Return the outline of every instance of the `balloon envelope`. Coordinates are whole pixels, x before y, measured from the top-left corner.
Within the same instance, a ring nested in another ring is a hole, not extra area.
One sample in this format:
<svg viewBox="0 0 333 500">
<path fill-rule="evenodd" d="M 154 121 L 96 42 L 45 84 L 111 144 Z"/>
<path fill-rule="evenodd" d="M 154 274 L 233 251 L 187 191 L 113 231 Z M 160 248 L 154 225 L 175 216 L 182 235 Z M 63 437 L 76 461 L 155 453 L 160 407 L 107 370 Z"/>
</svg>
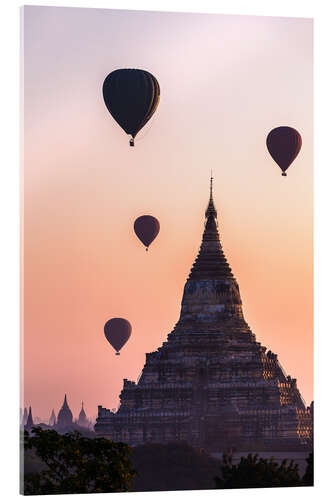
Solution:
<svg viewBox="0 0 333 500">
<path fill-rule="evenodd" d="M 116 351 L 116 354 L 119 354 L 119 350 L 123 347 L 129 338 L 130 338 L 132 329 L 131 325 L 128 320 L 121 318 L 113 318 L 108 320 L 104 326 L 104 330 L 105 336 L 108 341 Z"/>
<path fill-rule="evenodd" d="M 160 227 L 159 221 L 155 217 L 148 215 L 143 215 L 136 219 L 134 225 L 134 230 L 137 236 L 147 249 L 149 246 L 159 233 Z"/>
<path fill-rule="evenodd" d="M 103 85 L 103 96 L 106 107 L 112 116 L 124 131 L 134 139 L 137 134 L 152 116 L 158 106 L 160 95 L 160 88 L 158 82 L 154 76 L 147 71 L 138 69 L 117 69 L 109 74 L 105 79 Z M 134 141 L 131 142 L 131 145 L 134 145 Z"/>
<path fill-rule="evenodd" d="M 298 155 L 302 145 L 302 140 L 301 136 L 297 130 L 293 128 L 285 126 L 281 126 L 271 130 L 267 137 L 266 141 L 267 149 L 274 160 L 279 166 L 284 173 L 281 175 L 286 175 L 285 172 Z"/>
</svg>

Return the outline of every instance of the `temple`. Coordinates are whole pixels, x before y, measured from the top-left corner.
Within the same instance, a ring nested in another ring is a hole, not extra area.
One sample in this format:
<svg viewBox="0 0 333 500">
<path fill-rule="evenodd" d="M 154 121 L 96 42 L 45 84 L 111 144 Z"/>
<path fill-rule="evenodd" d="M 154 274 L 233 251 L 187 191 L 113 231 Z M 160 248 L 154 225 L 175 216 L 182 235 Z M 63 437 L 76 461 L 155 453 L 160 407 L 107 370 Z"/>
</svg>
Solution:
<svg viewBox="0 0 333 500">
<path fill-rule="evenodd" d="M 214 204 L 211 178 L 209 202 L 205 214 L 205 227 L 199 252 L 185 284 L 179 320 L 163 345 L 155 351 L 147 354 L 143 371 L 137 383 L 126 379 L 121 392 L 119 409 L 114 412 L 99 405 L 95 430 L 98 435 L 135 445 L 150 442 L 164 443 L 183 439 L 193 446 L 202 448 L 212 452 L 220 452 L 232 448 L 240 450 L 286 450 L 309 449 L 312 444 L 313 406 L 306 406 L 297 387 L 296 380 L 285 374 L 276 355 L 258 342 L 244 318 L 239 287 L 222 249 L 217 224 L 217 212 Z"/>
<path fill-rule="evenodd" d="M 49 419 L 49 427 L 50 425 L 52 427 L 56 425 L 56 418 L 55 413 L 53 408 Z"/>
<path fill-rule="evenodd" d="M 31 407 L 30 405 L 26 424 L 25 424 L 24 428 L 29 431 L 33 428 L 34 424 L 34 422 L 33 420 Z"/>
<path fill-rule="evenodd" d="M 84 408 L 84 404 L 82 400 L 81 412 L 80 410 L 79 416 L 77 422 L 78 425 L 82 427 L 89 427 L 89 421 L 86 416 L 86 414 Z"/>
<path fill-rule="evenodd" d="M 63 405 L 59 411 L 57 419 L 57 425 L 60 427 L 64 427 L 71 426 L 73 422 L 73 415 L 68 405 L 67 399 L 67 395 L 65 393 L 64 401 Z"/>
<path fill-rule="evenodd" d="M 24 427 L 27 423 L 28 418 L 28 414 L 27 407 L 26 408 L 25 406 L 24 411 L 22 419 L 22 424 Z"/>
</svg>

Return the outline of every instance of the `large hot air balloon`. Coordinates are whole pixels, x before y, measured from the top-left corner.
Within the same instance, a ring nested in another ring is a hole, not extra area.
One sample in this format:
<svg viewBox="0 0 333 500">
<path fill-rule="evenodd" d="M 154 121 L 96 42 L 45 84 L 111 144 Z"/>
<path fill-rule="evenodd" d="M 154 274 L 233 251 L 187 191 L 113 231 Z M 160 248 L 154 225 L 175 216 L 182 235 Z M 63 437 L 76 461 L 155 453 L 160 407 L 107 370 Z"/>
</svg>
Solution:
<svg viewBox="0 0 333 500">
<path fill-rule="evenodd" d="M 271 130 L 267 137 L 266 142 L 267 148 L 274 161 L 278 164 L 282 171 L 283 176 L 287 175 L 285 172 L 298 155 L 302 145 L 302 137 L 296 129 L 286 126 L 281 126 Z"/>
<path fill-rule="evenodd" d="M 123 347 L 130 337 L 132 329 L 131 325 L 128 320 L 121 318 L 113 318 L 108 320 L 104 326 L 104 330 L 105 336 L 108 341 L 116 351 L 116 355 L 120 355 L 119 350 Z"/>
<path fill-rule="evenodd" d="M 160 95 L 160 88 L 158 82 L 154 76 L 147 71 L 138 69 L 117 69 L 109 74 L 105 79 L 103 85 L 103 95 L 106 106 L 112 116 L 124 131 L 132 136 L 130 140 L 130 145 L 134 147 L 134 139 L 137 134 L 144 126 L 152 116 L 158 106 Z"/>
<path fill-rule="evenodd" d="M 144 215 L 139 217 L 135 221 L 134 226 L 134 230 L 137 236 L 144 245 L 147 252 L 149 246 L 159 233 L 160 227 L 159 221 L 155 217 L 148 215 Z"/>
</svg>

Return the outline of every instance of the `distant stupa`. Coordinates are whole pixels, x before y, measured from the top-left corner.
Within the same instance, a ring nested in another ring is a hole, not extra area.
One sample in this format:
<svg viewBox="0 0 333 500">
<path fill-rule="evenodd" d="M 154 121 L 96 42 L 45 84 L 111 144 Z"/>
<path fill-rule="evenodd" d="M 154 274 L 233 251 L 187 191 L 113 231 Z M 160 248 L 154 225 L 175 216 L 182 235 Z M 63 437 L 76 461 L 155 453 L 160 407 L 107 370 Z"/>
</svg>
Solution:
<svg viewBox="0 0 333 500">
<path fill-rule="evenodd" d="M 64 427 L 71 426 L 73 423 L 73 415 L 69 407 L 67 401 L 67 397 L 65 393 L 64 402 L 58 414 L 57 423 L 58 427 Z"/>
<path fill-rule="evenodd" d="M 49 426 L 53 427 L 54 426 L 56 425 L 56 416 L 53 408 L 51 414 L 51 415 L 49 419 Z"/>
<path fill-rule="evenodd" d="M 84 404 L 82 400 L 82 405 L 81 410 L 79 414 L 79 417 L 77 423 L 80 426 L 84 427 L 88 427 L 89 426 L 89 422 L 86 416 L 86 414 L 84 410 Z"/>
<path fill-rule="evenodd" d="M 31 430 L 34 425 L 32 414 L 31 405 L 29 408 L 29 413 L 27 418 L 27 422 L 24 429 Z"/>
<path fill-rule="evenodd" d="M 244 318 L 239 287 L 225 256 L 220 241 L 217 225 L 217 212 L 214 204 L 211 178 L 209 203 L 205 213 L 205 226 L 200 249 L 184 288 L 179 320 L 161 347 L 146 355 L 146 361 L 141 375 L 137 383 L 126 379 L 120 395 L 120 407 L 116 413 L 99 405 L 95 430 L 98 435 L 135 445 L 150 442 L 162 443 L 183 439 L 193 446 L 203 448 L 211 452 L 221 452 L 233 447 L 240 450 L 292 450 L 310 448 L 312 439 L 313 405 L 307 408 L 297 387 L 296 380 L 285 374 L 275 354 L 259 343 Z"/>
<path fill-rule="evenodd" d="M 26 407 L 25 406 L 24 411 L 22 419 L 22 424 L 24 427 L 27 423 L 28 417 L 28 412 Z"/>
</svg>

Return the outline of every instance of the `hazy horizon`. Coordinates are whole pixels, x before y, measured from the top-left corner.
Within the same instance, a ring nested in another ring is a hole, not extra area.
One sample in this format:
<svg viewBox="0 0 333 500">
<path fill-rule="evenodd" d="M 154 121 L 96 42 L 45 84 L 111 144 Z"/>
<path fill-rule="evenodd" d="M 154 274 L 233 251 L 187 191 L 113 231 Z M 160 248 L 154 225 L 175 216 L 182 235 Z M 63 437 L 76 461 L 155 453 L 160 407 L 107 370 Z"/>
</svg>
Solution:
<svg viewBox="0 0 333 500">
<path fill-rule="evenodd" d="M 57 415 L 66 392 L 70 407 L 76 418 L 83 399 L 87 415 L 97 415 L 97 404 L 110 408 L 117 407 L 124 377 L 136 381 L 144 365 L 145 353 L 159 348 L 178 319 L 183 288 L 201 242 L 205 210 L 208 202 L 210 172 L 213 168 L 215 202 L 222 246 L 240 288 L 244 315 L 258 341 L 277 354 L 281 365 L 296 382 L 308 406 L 313 398 L 313 100 L 312 19 L 73 8 L 24 6 L 24 198 L 23 202 L 24 314 L 24 406 L 32 406 L 33 415 L 50 415 L 53 407 Z M 143 68 L 155 75 L 161 87 L 161 100 L 154 117 L 138 135 L 135 148 L 129 148 L 127 136 L 106 111 L 101 90 L 105 76 L 116 68 Z M 267 132 L 279 125 L 293 126 L 302 134 L 303 146 L 285 179 L 267 151 L 265 143 Z M 132 324 L 132 336 L 117 357 L 104 337 L 103 324 L 112 317 L 126 317 Z M 157 217 L 162 227 L 148 254 L 133 232 L 133 221 L 143 213 Z"/>
</svg>

